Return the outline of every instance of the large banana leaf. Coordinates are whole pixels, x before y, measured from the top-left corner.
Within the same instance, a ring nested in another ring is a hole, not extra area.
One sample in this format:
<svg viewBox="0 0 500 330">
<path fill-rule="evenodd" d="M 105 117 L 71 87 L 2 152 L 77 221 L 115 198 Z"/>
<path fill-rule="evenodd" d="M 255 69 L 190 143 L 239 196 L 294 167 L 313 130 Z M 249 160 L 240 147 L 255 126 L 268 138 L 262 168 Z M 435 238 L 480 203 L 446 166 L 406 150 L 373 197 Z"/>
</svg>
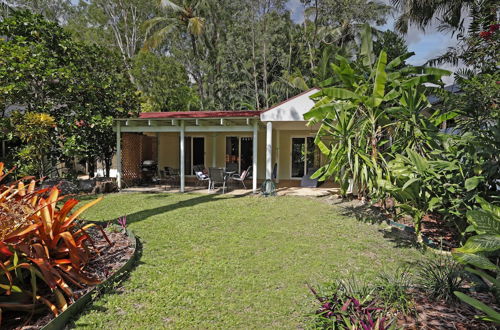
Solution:
<svg viewBox="0 0 500 330">
<path fill-rule="evenodd" d="M 372 64 L 374 61 L 373 45 L 372 36 L 372 29 L 369 24 L 364 24 L 362 29 L 361 36 L 361 42 L 360 55 L 362 59 L 364 65 L 371 68 Z"/>
<path fill-rule="evenodd" d="M 385 87 L 387 80 L 387 74 L 385 70 L 387 61 L 387 56 L 386 52 L 382 49 L 378 58 L 378 64 L 377 62 L 376 72 L 372 95 L 376 98 L 384 98 L 385 92 Z"/>
</svg>

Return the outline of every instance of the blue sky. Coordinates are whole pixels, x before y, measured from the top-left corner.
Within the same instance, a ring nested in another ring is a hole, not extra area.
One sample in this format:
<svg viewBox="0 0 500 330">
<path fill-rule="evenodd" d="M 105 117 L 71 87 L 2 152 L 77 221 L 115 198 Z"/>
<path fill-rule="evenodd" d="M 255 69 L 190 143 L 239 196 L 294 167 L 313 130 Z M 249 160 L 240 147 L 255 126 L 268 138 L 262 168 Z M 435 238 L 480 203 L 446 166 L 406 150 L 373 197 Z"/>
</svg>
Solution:
<svg viewBox="0 0 500 330">
<path fill-rule="evenodd" d="M 455 46 L 457 42 L 456 38 L 452 37 L 450 33 L 444 33 L 437 31 L 436 27 L 430 26 L 425 32 L 411 26 L 408 33 L 405 37 L 409 50 L 414 52 L 417 54 L 408 60 L 409 63 L 415 65 L 422 65 L 428 60 L 444 53 L 447 49 L 449 47 Z M 286 6 L 292 13 L 292 19 L 297 22 L 303 21 L 304 17 L 304 9 L 299 0 L 289 0 Z M 393 16 L 389 16 L 385 25 L 377 28 L 382 30 L 393 29 L 395 19 Z M 442 68 L 454 71 L 456 68 L 449 65 L 443 65 Z M 452 76 L 444 79 L 445 83 L 449 84 L 453 82 Z M 385 0 L 384 3 L 388 3 L 388 0 Z"/>
</svg>

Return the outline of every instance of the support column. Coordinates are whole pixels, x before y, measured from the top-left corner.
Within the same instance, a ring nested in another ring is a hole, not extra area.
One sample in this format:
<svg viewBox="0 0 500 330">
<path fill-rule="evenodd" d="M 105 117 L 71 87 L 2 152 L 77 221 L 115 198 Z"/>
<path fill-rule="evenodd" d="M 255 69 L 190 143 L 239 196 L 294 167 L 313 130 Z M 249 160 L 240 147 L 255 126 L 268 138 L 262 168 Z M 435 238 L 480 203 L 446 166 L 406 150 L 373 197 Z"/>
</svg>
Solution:
<svg viewBox="0 0 500 330">
<path fill-rule="evenodd" d="M 122 187 L 122 181 L 121 183 L 122 175 L 122 165 L 121 144 L 121 122 L 117 120 L 116 137 L 116 147 L 117 167 L 117 186 L 120 191 Z"/>
<path fill-rule="evenodd" d="M 157 164 L 157 173 L 158 179 L 160 176 L 160 149 L 161 151 L 160 144 L 160 133 L 156 133 L 156 145 L 157 149 L 156 152 L 157 160 L 156 158 Z"/>
<path fill-rule="evenodd" d="M 185 122 L 181 120 L 180 141 L 180 192 L 184 192 L 185 190 Z"/>
<path fill-rule="evenodd" d="M 276 136 L 276 140 L 275 157 L 275 161 L 277 165 L 276 168 L 277 168 L 276 175 L 276 183 L 279 183 L 279 179 L 280 163 L 280 132 L 277 128 L 277 130 L 275 130 Z"/>
<path fill-rule="evenodd" d="M 253 123 L 253 162 L 252 167 L 253 171 L 252 175 L 253 183 L 253 193 L 257 193 L 257 170 L 258 140 L 258 120 Z"/>
<path fill-rule="evenodd" d="M 271 180 L 272 178 L 272 122 L 267 122 L 266 127 L 266 180 Z"/>
<path fill-rule="evenodd" d="M 217 134 L 215 133 L 213 133 L 212 138 L 212 167 L 217 167 L 216 159 L 217 153 Z"/>
</svg>

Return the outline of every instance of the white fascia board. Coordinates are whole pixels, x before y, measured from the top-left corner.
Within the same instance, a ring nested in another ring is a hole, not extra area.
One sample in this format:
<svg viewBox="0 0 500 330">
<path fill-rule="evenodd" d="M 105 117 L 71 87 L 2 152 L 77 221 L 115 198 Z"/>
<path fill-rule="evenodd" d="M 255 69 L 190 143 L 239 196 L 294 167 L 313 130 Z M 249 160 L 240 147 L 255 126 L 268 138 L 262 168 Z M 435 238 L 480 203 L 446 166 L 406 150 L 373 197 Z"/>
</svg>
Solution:
<svg viewBox="0 0 500 330">
<path fill-rule="evenodd" d="M 293 98 L 292 98 L 285 102 L 276 106 L 275 107 L 263 112 L 260 117 L 261 121 L 265 122 L 270 121 L 301 121 L 305 122 L 303 115 L 309 111 L 313 107 L 315 102 L 309 98 L 311 96 L 319 91 L 319 89 L 313 89 Z"/>
</svg>

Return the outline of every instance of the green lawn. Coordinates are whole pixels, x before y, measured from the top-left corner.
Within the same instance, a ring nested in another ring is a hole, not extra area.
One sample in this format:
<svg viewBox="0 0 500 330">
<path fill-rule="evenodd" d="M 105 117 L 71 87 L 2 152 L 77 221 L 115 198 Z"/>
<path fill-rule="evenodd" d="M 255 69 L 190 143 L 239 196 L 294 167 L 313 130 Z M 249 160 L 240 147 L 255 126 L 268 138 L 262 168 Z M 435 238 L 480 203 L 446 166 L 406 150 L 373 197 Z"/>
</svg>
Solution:
<svg viewBox="0 0 500 330">
<path fill-rule="evenodd" d="M 382 270 L 390 271 L 406 262 L 416 261 L 424 257 L 414 248 L 403 247 L 383 233 L 385 226 L 371 225 L 343 215 L 339 209 L 319 200 L 297 197 L 270 198 L 191 194 L 113 194 L 86 213 L 83 218 L 95 220 L 110 220 L 127 213 L 130 228 L 139 236 L 143 246 L 143 253 L 139 263 L 121 287 L 101 297 L 75 321 L 77 327 L 114 329 L 121 328 L 295 328 L 303 326 L 307 315 L 314 307 L 314 302 L 305 284 L 309 282 L 313 285 L 351 274 L 371 279 Z"/>
</svg>

